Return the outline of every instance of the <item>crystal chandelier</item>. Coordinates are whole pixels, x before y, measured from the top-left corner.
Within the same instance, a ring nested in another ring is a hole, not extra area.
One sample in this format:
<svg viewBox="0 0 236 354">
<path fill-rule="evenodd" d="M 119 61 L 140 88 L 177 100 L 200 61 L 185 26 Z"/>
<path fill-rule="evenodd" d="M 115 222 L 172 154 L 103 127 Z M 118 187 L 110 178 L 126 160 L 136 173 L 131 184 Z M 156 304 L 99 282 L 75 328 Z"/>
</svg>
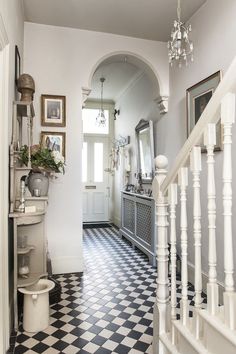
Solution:
<svg viewBox="0 0 236 354">
<path fill-rule="evenodd" d="M 96 123 L 98 126 L 102 126 L 105 127 L 106 125 L 106 120 L 104 112 L 103 103 L 103 87 L 105 79 L 105 78 L 101 77 L 103 78 L 100 78 L 101 86 L 101 104 L 99 112 L 97 117 L 96 118 Z"/>
<path fill-rule="evenodd" d="M 186 26 L 183 22 L 182 24 L 180 17 L 181 17 L 181 11 L 180 0 L 178 0 L 177 15 L 178 19 L 174 21 L 174 26 L 171 33 L 171 39 L 168 43 L 168 50 L 169 62 L 172 66 L 174 61 L 178 62 L 180 68 L 182 65 L 182 61 L 185 61 L 186 65 L 188 64 L 188 57 L 190 56 L 192 62 L 193 60 L 193 45 L 192 40 L 191 42 L 189 38 L 189 34 L 191 31 L 191 26 L 190 24 Z"/>
</svg>

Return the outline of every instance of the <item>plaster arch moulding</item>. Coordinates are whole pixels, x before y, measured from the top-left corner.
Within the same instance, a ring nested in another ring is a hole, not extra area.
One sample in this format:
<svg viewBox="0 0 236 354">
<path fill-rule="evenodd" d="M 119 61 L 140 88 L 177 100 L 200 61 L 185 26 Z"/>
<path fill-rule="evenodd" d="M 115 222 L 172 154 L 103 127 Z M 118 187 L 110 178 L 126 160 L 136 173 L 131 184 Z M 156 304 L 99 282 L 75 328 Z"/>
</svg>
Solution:
<svg viewBox="0 0 236 354">
<path fill-rule="evenodd" d="M 158 97 L 154 100 L 158 106 L 161 115 L 162 115 L 168 112 L 168 102 L 169 94 L 168 96 L 169 87 L 167 83 L 169 81 L 167 72 L 170 72 L 164 67 L 158 71 L 155 65 L 152 64 L 153 61 L 149 58 L 147 58 L 139 53 L 123 50 L 121 51 L 116 51 L 110 52 L 97 59 L 93 64 L 93 65 L 87 73 L 88 74 L 87 83 L 82 88 L 82 107 L 84 107 L 87 99 L 91 91 L 91 84 L 93 75 L 98 67 L 103 63 L 109 60 L 116 60 L 121 61 L 124 56 L 129 58 L 129 63 L 130 63 L 136 66 L 144 72 L 145 72 L 150 79 L 153 85 L 153 97 Z M 157 62 L 154 60 L 155 64 Z M 162 93 L 165 92 L 165 94 Z"/>
</svg>

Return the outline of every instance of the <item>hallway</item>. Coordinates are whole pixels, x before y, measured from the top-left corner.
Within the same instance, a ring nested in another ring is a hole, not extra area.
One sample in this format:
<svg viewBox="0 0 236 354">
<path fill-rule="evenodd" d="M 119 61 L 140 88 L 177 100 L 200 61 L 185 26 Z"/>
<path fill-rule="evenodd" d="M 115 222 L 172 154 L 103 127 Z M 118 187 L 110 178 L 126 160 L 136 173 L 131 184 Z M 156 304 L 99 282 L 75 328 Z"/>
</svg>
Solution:
<svg viewBox="0 0 236 354">
<path fill-rule="evenodd" d="M 43 332 L 32 334 L 24 332 L 21 325 L 17 338 L 15 354 L 32 353 L 42 353 L 55 354 L 59 353 L 70 354 L 86 354 L 90 353 L 103 354 L 115 353 L 126 354 L 152 353 L 151 348 L 153 330 L 152 321 L 152 314 L 156 287 L 155 280 L 157 275 L 155 269 L 149 264 L 146 256 L 137 249 L 133 249 L 127 241 L 119 238 L 117 228 L 84 229 L 84 242 L 85 268 L 84 274 L 67 274 L 55 276 L 62 286 L 62 302 L 51 307 L 51 325 Z M 193 287 L 189 284 L 189 297 L 190 305 L 193 298 Z M 180 282 L 178 278 L 177 284 L 178 302 L 180 299 Z"/>
</svg>

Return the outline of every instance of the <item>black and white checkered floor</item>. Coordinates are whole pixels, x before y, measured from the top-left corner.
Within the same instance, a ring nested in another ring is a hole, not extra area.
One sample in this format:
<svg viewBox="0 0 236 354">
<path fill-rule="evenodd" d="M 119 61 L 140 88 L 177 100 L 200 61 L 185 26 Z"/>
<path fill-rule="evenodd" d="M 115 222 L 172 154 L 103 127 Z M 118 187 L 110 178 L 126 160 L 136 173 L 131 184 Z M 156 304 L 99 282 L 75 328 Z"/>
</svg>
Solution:
<svg viewBox="0 0 236 354">
<path fill-rule="evenodd" d="M 156 269 L 149 264 L 146 256 L 138 250 L 132 248 L 129 243 L 118 237 L 118 231 L 114 228 L 102 228 L 98 229 L 84 229 L 84 244 L 85 270 L 83 274 L 69 274 L 59 275 L 55 278 L 60 281 L 62 286 L 62 301 L 51 307 L 51 319 L 50 326 L 44 331 L 36 334 L 24 332 L 21 325 L 16 340 L 15 354 L 28 353 L 42 353 L 55 354 L 59 353 L 70 354 L 86 354 L 90 353 L 103 354 L 113 353 L 126 354 L 152 353 L 151 347 L 153 330 L 152 321 L 153 304 L 155 300 L 156 278 Z M 193 289 L 189 286 L 189 300 L 192 305 Z M 177 280 L 178 287 L 177 291 L 180 297 L 180 281 Z"/>
</svg>

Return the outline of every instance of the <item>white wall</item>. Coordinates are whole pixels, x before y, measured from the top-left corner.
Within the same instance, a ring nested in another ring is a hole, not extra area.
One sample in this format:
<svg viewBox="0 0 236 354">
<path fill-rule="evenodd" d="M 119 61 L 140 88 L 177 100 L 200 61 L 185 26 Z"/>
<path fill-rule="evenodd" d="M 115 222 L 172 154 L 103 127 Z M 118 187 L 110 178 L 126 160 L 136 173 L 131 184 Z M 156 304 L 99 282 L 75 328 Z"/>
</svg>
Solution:
<svg viewBox="0 0 236 354">
<path fill-rule="evenodd" d="M 10 59 L 9 65 L 10 69 L 9 76 L 9 117 L 7 118 L 9 123 L 9 141 L 11 136 L 11 130 L 12 102 L 15 98 L 15 83 L 14 79 L 15 73 L 15 45 L 17 45 L 20 53 L 21 58 L 21 62 L 23 62 L 23 54 L 24 32 L 24 21 L 22 0 L 0 0 L 0 14 L 3 20 L 6 30 L 9 42 L 9 61 Z"/>
<path fill-rule="evenodd" d="M 157 121 L 160 116 L 157 104 L 154 102 L 153 97 L 152 85 L 148 77 L 143 73 L 130 87 L 120 99 L 116 103 L 116 107 L 120 110 L 120 114 L 115 122 L 115 138 L 118 139 L 120 135 L 125 136 L 130 135 L 130 143 L 127 147 L 129 150 L 131 161 L 131 171 L 129 181 L 129 183 L 136 184 L 138 183 L 134 176 L 137 171 L 137 163 L 135 139 L 135 128 L 139 121 L 142 119 Z M 124 186 L 122 182 L 123 178 L 123 174 L 122 163 L 115 172 L 114 181 L 114 221 L 117 226 L 120 226 L 121 218 L 120 202 L 121 198 L 120 193 Z M 148 188 L 151 186 L 145 185 L 144 188 Z"/>
<path fill-rule="evenodd" d="M 9 143 L 11 135 L 12 102 L 15 97 L 15 83 L 14 79 L 15 71 L 15 45 L 17 45 L 22 58 L 23 40 L 23 30 L 24 24 L 23 20 L 22 1 L 14 0 L 4 1 L 0 0 L 0 93 L 0 139 L 1 143 L 0 150 L 0 208 L 1 215 L 0 228 L 0 262 L 1 268 L 0 285 L 1 289 L 0 302 L 0 352 L 5 353 L 9 346 L 9 340 L 10 326 L 12 322 L 13 313 L 11 312 L 13 300 L 13 262 L 12 235 L 9 231 L 8 224 L 9 201 L 8 192 L 9 168 L 8 164 L 9 158 Z"/>
<path fill-rule="evenodd" d="M 40 94 L 57 94 L 66 95 L 67 101 L 67 125 L 65 129 L 54 129 L 65 131 L 67 135 L 66 152 L 66 174 L 56 183 L 50 185 L 50 202 L 47 220 L 48 224 L 47 229 L 49 244 L 49 249 L 52 257 L 53 269 L 55 273 L 76 271 L 83 271 L 81 215 L 82 204 L 81 185 L 81 151 L 82 135 L 81 112 L 81 87 L 86 87 L 90 84 L 96 65 L 111 54 L 126 53 L 132 53 L 145 60 L 152 68 L 153 72 L 157 74 L 160 80 L 160 86 L 163 94 L 169 92 L 168 64 L 166 60 L 167 49 L 165 43 L 144 40 L 96 32 L 25 23 L 25 62 L 24 71 L 30 74 L 34 77 L 36 85 L 35 104 L 36 111 L 35 128 L 35 142 L 39 140 L 39 133 L 42 129 L 40 125 Z"/>
<path fill-rule="evenodd" d="M 224 73 L 228 67 L 236 53 L 236 24 L 235 20 L 236 8 L 236 0 L 208 0 L 190 20 L 193 28 L 192 37 L 195 46 L 194 55 L 194 62 L 189 67 L 180 69 L 176 68 L 170 69 L 170 93 L 169 112 L 158 122 L 156 132 L 156 139 L 158 147 L 158 152 L 166 155 L 169 159 L 171 166 L 179 150 L 185 141 L 186 137 L 186 118 L 185 99 L 186 89 L 220 69 Z M 221 182 L 222 166 L 222 153 L 216 152 L 216 173 L 217 179 L 216 183 L 217 193 L 217 240 L 218 262 L 218 279 L 222 282 L 224 278 L 223 271 L 223 241 L 222 214 L 222 186 Z M 207 260 L 208 259 L 207 252 L 208 245 L 207 232 L 207 211 L 206 198 L 202 204 L 203 244 L 203 258 L 202 260 L 204 273 L 208 271 Z M 189 236 L 193 245 L 192 234 L 192 222 L 191 218 L 192 210 L 192 197 L 190 193 L 188 201 L 189 219 Z M 202 196 L 206 197 L 206 177 L 203 173 L 202 180 Z M 193 246 L 189 252 L 189 261 L 194 264 Z M 234 182 L 236 179 L 236 162 L 233 158 L 234 170 Z M 236 219 L 233 218 L 234 225 L 233 226 L 234 235 L 236 230 Z M 234 236 L 234 252 L 236 257 L 236 240 Z M 234 129 L 234 140 L 236 143 L 236 126 Z M 234 214 L 235 212 L 236 199 L 234 197 Z M 205 162 L 206 156 L 202 154 L 203 161 Z M 235 182 L 233 192 L 235 196 Z M 233 151 L 235 151 L 235 142 Z"/>
</svg>

